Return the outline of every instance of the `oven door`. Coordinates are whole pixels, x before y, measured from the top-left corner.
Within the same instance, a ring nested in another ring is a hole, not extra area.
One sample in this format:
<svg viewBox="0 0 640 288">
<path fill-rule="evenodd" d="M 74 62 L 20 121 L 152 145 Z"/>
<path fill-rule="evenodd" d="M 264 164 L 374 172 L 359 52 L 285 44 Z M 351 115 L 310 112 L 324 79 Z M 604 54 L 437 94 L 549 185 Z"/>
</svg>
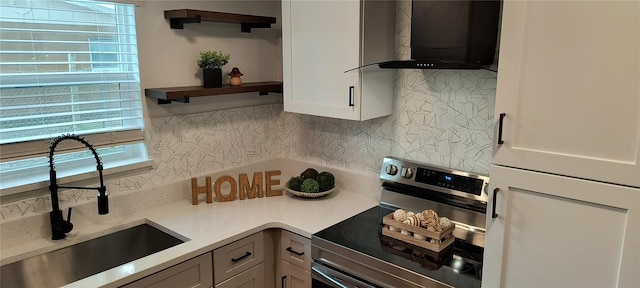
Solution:
<svg viewBox="0 0 640 288">
<path fill-rule="evenodd" d="M 348 275 L 330 267 L 314 262 L 312 264 L 312 288 L 382 288 L 382 287 L 374 285 L 352 276 Z"/>
</svg>

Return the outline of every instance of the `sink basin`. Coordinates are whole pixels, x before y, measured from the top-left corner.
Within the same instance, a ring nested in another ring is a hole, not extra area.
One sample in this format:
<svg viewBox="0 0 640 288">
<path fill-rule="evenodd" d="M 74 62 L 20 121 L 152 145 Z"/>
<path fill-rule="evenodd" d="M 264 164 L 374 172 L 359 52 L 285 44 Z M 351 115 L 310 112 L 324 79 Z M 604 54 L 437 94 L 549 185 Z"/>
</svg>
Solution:
<svg viewBox="0 0 640 288">
<path fill-rule="evenodd" d="M 0 267 L 0 287 L 58 287 L 101 272 L 180 244 L 185 242 L 146 223 L 100 237 L 57 250 L 32 257 Z"/>
</svg>

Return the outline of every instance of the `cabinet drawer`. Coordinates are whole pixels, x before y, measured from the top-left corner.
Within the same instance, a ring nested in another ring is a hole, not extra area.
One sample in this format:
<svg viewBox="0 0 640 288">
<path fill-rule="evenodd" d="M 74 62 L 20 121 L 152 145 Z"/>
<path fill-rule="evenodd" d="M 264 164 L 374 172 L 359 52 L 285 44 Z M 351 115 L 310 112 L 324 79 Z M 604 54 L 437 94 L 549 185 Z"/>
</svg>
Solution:
<svg viewBox="0 0 640 288">
<path fill-rule="evenodd" d="M 216 284 L 217 284 L 245 270 L 260 263 L 264 260 L 264 244 L 263 235 L 262 231 L 214 250 L 213 262 L 214 264 L 214 279 Z"/>
<path fill-rule="evenodd" d="M 235 288 L 239 287 L 246 288 L 261 288 L 265 286 L 265 277 L 264 264 L 260 263 L 237 275 L 230 278 L 215 286 L 217 288 Z"/>
<path fill-rule="evenodd" d="M 281 237 L 280 246 L 280 250 L 281 260 L 286 261 L 294 265 L 304 269 L 310 271 L 311 267 L 311 240 L 307 238 L 297 234 L 284 230 L 282 230 Z"/>
<path fill-rule="evenodd" d="M 211 252 L 209 252 L 176 265 L 146 277 L 131 283 L 122 287 L 127 288 L 150 288 L 173 287 L 178 288 L 182 287 L 187 288 L 196 288 L 194 287 L 208 288 L 213 285 Z"/>
</svg>

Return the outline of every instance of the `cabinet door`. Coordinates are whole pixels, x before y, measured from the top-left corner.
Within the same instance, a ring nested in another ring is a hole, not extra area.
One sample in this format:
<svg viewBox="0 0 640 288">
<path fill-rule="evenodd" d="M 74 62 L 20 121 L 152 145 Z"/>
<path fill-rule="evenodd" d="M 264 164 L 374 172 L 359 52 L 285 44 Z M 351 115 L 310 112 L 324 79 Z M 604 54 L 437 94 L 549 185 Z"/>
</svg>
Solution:
<svg viewBox="0 0 640 288">
<path fill-rule="evenodd" d="M 217 288 L 261 288 L 265 287 L 265 276 L 264 265 L 265 264 L 261 263 L 227 280 L 215 286 Z"/>
<path fill-rule="evenodd" d="M 493 163 L 508 166 L 640 187 L 640 80 L 640 1 L 504 1 L 500 46 L 500 54 L 495 115 L 497 123 L 501 113 L 506 113 L 502 127 L 503 144 L 498 144 L 500 125 L 496 125 Z"/>
<path fill-rule="evenodd" d="M 640 210 L 640 189 L 497 166 L 491 166 L 491 188 L 500 190 L 490 198 L 487 219 L 483 271 L 483 287 L 640 287 Z M 496 218 L 492 218 L 492 208 L 495 208 Z"/>
<path fill-rule="evenodd" d="M 281 261 L 282 263 L 282 272 L 280 288 L 311 288 L 311 273 L 308 271 L 300 268 L 289 263 L 285 261 Z"/>
<path fill-rule="evenodd" d="M 296 1 L 282 0 L 283 36 L 284 93 L 284 111 L 346 119 L 359 120 L 360 99 L 356 96 L 360 94 L 359 71 L 344 72 L 360 66 L 360 1 Z M 350 93 L 353 94 L 353 106 L 350 106 Z"/>
<path fill-rule="evenodd" d="M 182 288 L 208 288 L 213 286 L 212 253 L 207 253 L 171 267 L 149 276 L 139 280 L 123 286 L 125 288 L 161 288 L 165 287 Z"/>
</svg>

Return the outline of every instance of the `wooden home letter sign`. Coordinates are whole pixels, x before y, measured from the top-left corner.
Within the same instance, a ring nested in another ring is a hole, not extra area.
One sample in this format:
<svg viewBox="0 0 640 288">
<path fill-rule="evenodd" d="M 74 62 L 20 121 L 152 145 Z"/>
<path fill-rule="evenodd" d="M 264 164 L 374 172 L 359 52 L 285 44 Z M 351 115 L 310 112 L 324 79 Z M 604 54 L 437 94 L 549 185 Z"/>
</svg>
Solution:
<svg viewBox="0 0 640 288">
<path fill-rule="evenodd" d="M 266 197 L 280 196 L 283 194 L 281 189 L 271 189 L 275 186 L 280 185 L 280 180 L 272 177 L 281 175 L 281 170 L 271 170 L 262 172 L 254 172 L 252 181 L 249 181 L 249 176 L 245 173 L 239 173 L 237 182 L 233 177 L 226 175 L 218 177 L 212 186 L 211 177 L 205 177 L 205 186 L 198 186 L 197 178 L 191 178 L 192 194 L 192 205 L 198 205 L 198 194 L 206 194 L 206 199 L 207 203 L 213 203 L 213 192 L 218 202 L 226 202 L 238 199 L 242 200 Z M 227 195 L 222 193 L 224 183 L 227 184 L 229 192 Z"/>
</svg>

